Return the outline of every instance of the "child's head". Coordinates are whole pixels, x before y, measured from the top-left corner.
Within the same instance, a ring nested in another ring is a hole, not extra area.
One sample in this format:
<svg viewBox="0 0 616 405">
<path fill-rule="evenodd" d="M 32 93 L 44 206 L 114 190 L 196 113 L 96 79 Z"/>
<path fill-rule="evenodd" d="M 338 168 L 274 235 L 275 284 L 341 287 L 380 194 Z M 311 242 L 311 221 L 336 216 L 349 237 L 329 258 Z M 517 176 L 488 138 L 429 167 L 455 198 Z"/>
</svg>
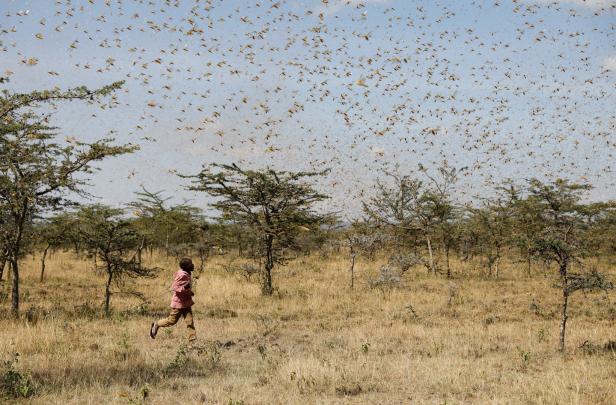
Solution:
<svg viewBox="0 0 616 405">
<path fill-rule="evenodd" d="M 194 266 L 192 260 L 189 258 L 185 258 L 187 257 L 180 259 L 179 265 L 181 269 L 188 272 L 192 272 L 194 270 Z"/>
</svg>

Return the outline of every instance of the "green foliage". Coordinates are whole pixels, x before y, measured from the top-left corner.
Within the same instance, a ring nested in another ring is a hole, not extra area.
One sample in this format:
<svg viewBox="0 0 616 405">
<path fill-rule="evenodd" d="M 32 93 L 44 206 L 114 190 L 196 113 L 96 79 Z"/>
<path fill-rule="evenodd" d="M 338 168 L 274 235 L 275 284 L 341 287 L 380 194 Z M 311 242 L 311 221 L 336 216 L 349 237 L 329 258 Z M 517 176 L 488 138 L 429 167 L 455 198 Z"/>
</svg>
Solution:
<svg viewBox="0 0 616 405">
<path fill-rule="evenodd" d="M 543 183 L 535 179 L 529 182 L 529 200 L 537 206 L 541 223 L 540 231 L 536 233 L 533 241 L 539 254 L 544 260 L 555 262 L 560 266 L 561 276 L 565 277 L 570 264 L 582 258 L 585 252 L 583 233 L 587 227 L 587 223 L 583 219 L 583 206 L 580 202 L 584 192 L 591 188 L 587 185 L 570 183 L 564 180 L 558 180 L 553 183 Z"/>
<path fill-rule="evenodd" d="M 562 295 L 562 310 L 561 314 L 559 348 L 564 352 L 567 320 L 569 295 L 578 290 L 610 289 L 614 287 L 605 277 L 594 269 L 585 273 L 571 273 L 571 266 L 576 265 L 583 268 L 583 259 L 589 251 L 589 240 L 588 233 L 593 224 L 592 218 L 596 217 L 597 206 L 586 205 L 581 202 L 585 193 L 590 189 L 589 185 L 571 183 L 565 180 L 558 180 L 552 183 L 543 183 L 538 180 L 534 179 L 529 182 L 528 199 L 536 207 L 540 221 L 540 228 L 533 238 L 534 251 L 547 263 L 554 263 L 558 265 Z"/>
<path fill-rule="evenodd" d="M 532 357 L 532 355 L 530 351 L 528 351 L 518 348 L 518 353 L 521 361 L 521 365 L 523 369 L 526 369 L 529 365 L 531 361 Z"/>
<path fill-rule="evenodd" d="M 49 115 L 36 111 L 38 107 L 60 100 L 86 100 L 93 101 L 107 95 L 121 87 L 121 81 L 97 90 L 90 90 L 84 87 L 80 87 L 66 91 L 55 90 L 47 91 L 36 91 L 25 94 L 14 94 L 4 89 L 0 94 L 0 198 L 1 236 L 5 258 L 10 262 L 13 275 L 12 310 L 16 314 L 19 307 L 19 272 L 18 264 L 27 246 L 27 236 L 31 228 L 35 216 L 67 204 L 66 193 L 71 192 L 84 195 L 83 188 L 87 181 L 87 175 L 94 172 L 93 163 L 110 156 L 115 156 L 136 151 L 136 147 L 132 145 L 113 145 L 113 139 L 103 139 L 90 143 L 80 142 L 73 138 L 67 138 L 64 142 L 57 140 L 57 128 L 49 125 Z"/>
<path fill-rule="evenodd" d="M 121 335 L 119 339 L 116 343 L 114 348 L 112 350 L 114 357 L 119 361 L 126 361 L 133 356 L 139 352 L 133 348 L 129 340 L 128 332 L 124 331 Z"/>
<path fill-rule="evenodd" d="M 538 330 L 537 335 L 538 340 L 540 343 L 545 341 L 545 330 L 542 328 Z"/>
<path fill-rule="evenodd" d="M 219 368 L 221 364 L 222 360 L 222 353 L 220 349 L 220 345 L 216 342 L 208 342 L 207 344 L 201 347 L 197 347 L 197 352 L 204 360 L 204 364 L 206 369 L 210 370 L 214 370 Z"/>
<path fill-rule="evenodd" d="M 184 371 L 192 366 L 193 366 L 189 352 L 188 346 L 183 343 L 178 347 L 176 354 L 174 358 L 170 363 L 164 370 L 166 374 L 173 374 Z"/>
<path fill-rule="evenodd" d="M 2 373 L 2 381 L 0 381 L 0 392 L 3 396 L 11 398 L 28 398 L 33 396 L 36 392 L 35 386 L 30 375 L 16 369 L 18 363 L 19 353 L 15 353 L 11 359 L 4 362 Z"/>
<path fill-rule="evenodd" d="M 186 255 L 191 248 L 197 249 L 203 246 L 206 251 L 210 249 L 204 234 L 207 229 L 207 225 L 201 217 L 200 209 L 184 204 L 172 205 L 168 203 L 171 198 L 164 198 L 161 192 L 151 192 L 144 188 L 137 194 L 137 199 L 129 204 L 133 214 L 138 216 L 134 223 L 145 239 L 145 243 L 151 247 L 166 249 L 168 253 L 175 253 L 180 256 Z"/>
<path fill-rule="evenodd" d="M 100 205 L 83 206 L 76 214 L 78 235 L 90 257 L 96 260 L 95 269 L 105 274 L 107 278 L 105 300 L 105 313 L 109 315 L 110 309 L 109 305 L 111 294 L 110 287 L 112 283 L 121 288 L 126 278 L 153 277 L 159 269 L 144 267 L 136 259 L 136 251 L 140 245 L 142 237 L 131 221 L 125 218 L 123 210 Z"/>
<path fill-rule="evenodd" d="M 416 254 L 428 270 L 434 272 L 439 271 L 434 251 L 439 244 L 446 253 L 446 272 L 450 276 L 449 259 L 449 251 L 454 248 L 457 243 L 457 236 L 458 230 L 456 222 L 459 217 L 459 208 L 452 198 L 452 189 L 457 181 L 458 170 L 444 166 L 438 169 L 437 176 L 431 176 L 420 164 L 419 171 L 427 180 L 423 181 L 412 175 L 402 175 L 385 172 L 391 184 L 377 180 L 376 194 L 363 202 L 363 210 L 369 221 L 376 226 L 388 228 L 395 238 L 399 247 L 408 249 L 416 246 L 419 240 L 423 240 L 426 245 L 426 256 Z"/>
<path fill-rule="evenodd" d="M 368 353 L 370 349 L 370 345 L 371 346 L 369 342 L 364 342 L 361 347 L 361 350 L 363 354 L 368 354 Z"/>
<path fill-rule="evenodd" d="M 222 354 L 220 348 L 220 344 L 216 342 L 208 342 L 202 345 L 192 344 L 189 346 L 183 343 L 178 347 L 175 357 L 164 369 L 165 374 L 170 375 L 197 375 L 204 370 L 213 371 L 220 368 L 222 361 Z"/>
<path fill-rule="evenodd" d="M 475 233 L 476 242 L 476 248 L 486 259 L 489 274 L 499 277 L 499 264 L 504 251 L 511 239 L 511 232 L 513 227 L 511 206 L 508 201 L 500 197 L 484 201 L 483 207 L 475 208 L 469 208 L 469 224 Z"/>
<path fill-rule="evenodd" d="M 67 212 L 62 212 L 44 220 L 40 223 L 36 224 L 36 229 L 39 240 L 45 249 L 45 245 L 53 249 L 66 248 L 75 242 L 76 236 L 74 232 L 75 220 L 74 216 Z"/>
<path fill-rule="evenodd" d="M 317 214 L 313 209 L 314 204 L 328 197 L 316 191 L 307 179 L 322 176 L 326 172 L 277 172 L 271 169 L 266 169 L 258 171 L 241 169 L 236 165 L 213 164 L 203 168 L 199 174 L 187 177 L 193 180 L 191 190 L 204 192 L 217 199 L 211 206 L 221 212 L 221 221 L 243 226 L 250 229 L 256 236 L 258 245 L 257 256 L 265 262 L 262 278 L 262 293 L 270 296 L 273 292 L 271 272 L 275 264 L 285 265 L 290 259 L 289 250 L 298 250 L 297 237 L 301 231 L 311 231 L 309 227 L 316 228 L 328 220 L 330 216 Z"/>
</svg>

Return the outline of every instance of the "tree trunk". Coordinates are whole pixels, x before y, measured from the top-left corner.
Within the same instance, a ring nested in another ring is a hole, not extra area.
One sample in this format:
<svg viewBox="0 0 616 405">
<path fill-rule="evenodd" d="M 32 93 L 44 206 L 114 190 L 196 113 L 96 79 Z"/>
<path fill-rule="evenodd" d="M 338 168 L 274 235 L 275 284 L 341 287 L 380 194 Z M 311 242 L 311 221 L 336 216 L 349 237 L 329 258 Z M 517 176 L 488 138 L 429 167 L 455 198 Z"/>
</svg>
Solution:
<svg viewBox="0 0 616 405">
<path fill-rule="evenodd" d="M 203 272 L 207 253 L 205 251 L 201 250 L 199 253 L 199 257 L 200 261 L 199 266 L 199 271 L 200 273 Z"/>
<path fill-rule="evenodd" d="M 496 248 L 496 255 L 494 263 L 495 274 L 495 278 L 499 279 L 499 265 L 501 257 L 500 252 L 500 246 L 497 245 Z"/>
<path fill-rule="evenodd" d="M 559 271 L 561 276 L 563 292 L 562 301 L 562 307 L 560 327 L 559 344 L 559 350 L 564 353 L 565 345 L 566 325 L 568 317 L 568 300 L 569 296 L 568 283 L 568 269 L 569 261 L 567 256 L 561 264 Z"/>
<path fill-rule="evenodd" d="M 106 284 L 105 295 L 105 304 L 104 308 L 105 312 L 105 315 L 108 316 L 110 315 L 110 298 L 111 294 L 110 287 L 112 280 L 112 276 L 113 274 L 110 268 L 108 267 L 107 272 L 108 270 L 108 279 Z"/>
<path fill-rule="evenodd" d="M 140 269 L 142 265 L 142 260 L 143 250 L 146 249 L 147 249 L 146 244 L 146 238 L 147 237 L 143 236 L 137 249 L 137 262 Z"/>
<path fill-rule="evenodd" d="M 429 256 L 429 261 L 430 269 L 428 269 L 434 273 L 436 273 L 436 269 L 434 263 L 434 259 L 432 247 L 430 237 L 426 235 L 426 239 Z"/>
<path fill-rule="evenodd" d="M 447 278 L 451 278 L 450 259 L 449 253 L 450 249 L 449 246 L 446 246 L 445 248 L 446 262 Z"/>
<path fill-rule="evenodd" d="M 41 259 L 41 267 L 40 278 L 40 282 L 43 282 L 44 280 L 44 276 L 46 265 L 46 259 L 48 252 L 49 248 L 50 250 L 50 245 L 48 244 L 44 250 Z"/>
<path fill-rule="evenodd" d="M 494 260 L 494 258 L 488 253 L 486 253 L 485 257 L 486 263 L 488 270 L 488 276 L 491 277 L 492 275 L 492 268 Z"/>
<path fill-rule="evenodd" d="M 23 228 L 25 223 L 28 206 L 25 203 L 22 207 L 22 215 L 14 217 L 16 220 L 17 226 L 14 239 L 8 249 L 11 263 L 12 281 L 12 299 L 11 310 L 14 316 L 18 316 L 19 310 L 19 267 L 18 263 L 23 232 Z"/>
<path fill-rule="evenodd" d="M 12 257 L 10 262 L 12 277 L 12 295 L 11 293 L 12 300 L 12 304 L 11 309 L 13 316 L 17 317 L 19 313 L 19 274 L 18 261 L 16 257 Z"/>
<path fill-rule="evenodd" d="M 355 260 L 356 256 L 355 253 L 351 253 L 351 257 L 350 276 L 350 289 L 354 289 L 354 270 Z"/>
<path fill-rule="evenodd" d="M 273 235 L 266 235 L 265 240 L 266 256 L 266 260 L 262 277 L 262 295 L 272 295 L 273 292 L 271 272 L 273 268 Z"/>
<path fill-rule="evenodd" d="M 0 258 L 0 281 L 2 281 L 4 272 L 7 262 L 7 254 L 5 250 L 2 254 L 2 255 Z"/>
<path fill-rule="evenodd" d="M 560 326 L 559 347 L 559 351 L 563 352 L 565 348 L 565 343 L 566 325 L 568 317 L 568 304 L 569 292 L 567 289 L 567 284 L 565 278 L 563 290 L 562 305 L 562 310 Z"/>
<path fill-rule="evenodd" d="M 532 256 L 530 250 L 531 249 L 527 249 L 527 274 L 530 278 L 531 274 L 531 264 Z"/>
</svg>

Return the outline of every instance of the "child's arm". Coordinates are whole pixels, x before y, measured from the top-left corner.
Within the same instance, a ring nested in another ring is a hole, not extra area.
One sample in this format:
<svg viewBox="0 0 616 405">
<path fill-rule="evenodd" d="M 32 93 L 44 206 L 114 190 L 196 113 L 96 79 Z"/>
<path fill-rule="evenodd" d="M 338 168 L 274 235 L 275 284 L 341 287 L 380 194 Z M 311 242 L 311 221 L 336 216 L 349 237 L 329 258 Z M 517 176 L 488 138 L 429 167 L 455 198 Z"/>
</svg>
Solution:
<svg viewBox="0 0 616 405">
<path fill-rule="evenodd" d="M 192 286 L 190 277 L 186 277 L 184 276 L 178 275 L 174 280 L 172 288 L 173 291 L 180 294 L 187 293 L 188 293 L 192 296 L 194 294 L 191 289 Z"/>
</svg>

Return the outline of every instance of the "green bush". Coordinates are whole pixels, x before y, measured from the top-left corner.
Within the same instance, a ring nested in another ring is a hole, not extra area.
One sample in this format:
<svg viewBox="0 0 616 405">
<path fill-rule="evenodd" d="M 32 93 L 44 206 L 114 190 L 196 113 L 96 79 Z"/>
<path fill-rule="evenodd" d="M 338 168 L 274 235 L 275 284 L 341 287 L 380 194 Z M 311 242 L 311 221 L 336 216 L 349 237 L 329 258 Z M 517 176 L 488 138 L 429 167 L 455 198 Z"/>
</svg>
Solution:
<svg viewBox="0 0 616 405">
<path fill-rule="evenodd" d="M 30 375 L 27 373 L 16 370 L 16 365 L 18 362 L 19 353 L 15 353 L 11 359 L 3 363 L 2 378 L 0 382 L 0 390 L 1 396 L 13 398 L 29 398 L 35 394 L 35 387 Z"/>
</svg>

